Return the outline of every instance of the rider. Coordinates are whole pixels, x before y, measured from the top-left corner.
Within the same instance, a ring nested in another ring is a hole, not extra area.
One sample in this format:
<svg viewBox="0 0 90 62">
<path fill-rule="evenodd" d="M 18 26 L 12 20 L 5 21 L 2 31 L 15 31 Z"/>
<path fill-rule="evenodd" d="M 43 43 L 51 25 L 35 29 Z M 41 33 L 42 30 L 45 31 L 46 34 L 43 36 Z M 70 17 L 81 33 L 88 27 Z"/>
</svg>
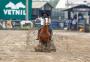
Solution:
<svg viewBox="0 0 90 62">
<path fill-rule="evenodd" d="M 39 34 L 41 29 L 44 24 L 48 25 L 49 28 L 48 28 L 51 35 L 52 37 L 52 30 L 50 26 L 51 22 L 50 16 L 46 15 L 48 14 L 43 14 L 43 18 L 45 18 L 41 20 L 41 27 L 38 31 L 38 35 L 36 40 L 39 40 Z M 51 38 L 50 39 L 51 41 Z"/>
</svg>

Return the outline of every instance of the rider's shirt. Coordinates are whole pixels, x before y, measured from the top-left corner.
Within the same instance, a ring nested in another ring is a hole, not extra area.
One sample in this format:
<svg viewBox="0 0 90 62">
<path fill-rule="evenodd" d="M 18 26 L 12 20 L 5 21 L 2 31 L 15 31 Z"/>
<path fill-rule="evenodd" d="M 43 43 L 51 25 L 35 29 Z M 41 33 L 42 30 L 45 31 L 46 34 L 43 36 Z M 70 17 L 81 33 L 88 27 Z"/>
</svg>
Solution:
<svg viewBox="0 0 90 62">
<path fill-rule="evenodd" d="M 51 20 L 49 18 L 45 18 L 45 22 L 47 25 L 51 24 Z"/>
<path fill-rule="evenodd" d="M 41 18 L 40 17 L 41 25 L 44 25 L 44 20 L 45 19 Z"/>
</svg>

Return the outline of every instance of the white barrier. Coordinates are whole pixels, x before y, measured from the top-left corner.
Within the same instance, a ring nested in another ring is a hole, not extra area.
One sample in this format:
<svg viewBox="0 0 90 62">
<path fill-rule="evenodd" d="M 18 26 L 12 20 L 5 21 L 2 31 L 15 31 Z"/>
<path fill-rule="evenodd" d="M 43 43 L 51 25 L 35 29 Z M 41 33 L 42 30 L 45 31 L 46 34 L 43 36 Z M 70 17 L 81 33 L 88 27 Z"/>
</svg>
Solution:
<svg viewBox="0 0 90 62">
<path fill-rule="evenodd" d="M 22 28 L 24 24 L 30 24 L 32 29 L 33 27 L 33 22 L 31 21 L 27 21 L 25 20 L 20 22 Z"/>
</svg>

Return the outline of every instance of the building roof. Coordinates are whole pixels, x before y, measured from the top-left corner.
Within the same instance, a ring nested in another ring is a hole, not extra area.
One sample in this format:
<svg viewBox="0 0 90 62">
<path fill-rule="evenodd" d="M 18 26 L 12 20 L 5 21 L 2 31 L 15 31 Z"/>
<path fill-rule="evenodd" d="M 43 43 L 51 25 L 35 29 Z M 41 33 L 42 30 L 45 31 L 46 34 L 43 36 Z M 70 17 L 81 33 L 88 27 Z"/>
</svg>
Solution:
<svg viewBox="0 0 90 62">
<path fill-rule="evenodd" d="M 69 3 L 79 4 L 90 3 L 90 0 L 68 0 Z"/>
<path fill-rule="evenodd" d="M 73 8 L 90 8 L 90 6 L 82 4 L 80 5 L 78 5 L 70 8 L 64 9 L 64 11 L 73 10 Z"/>
<path fill-rule="evenodd" d="M 62 9 L 66 8 L 70 8 L 74 6 L 80 5 L 81 4 L 85 4 L 90 5 L 90 0 L 59 0 L 58 5 L 57 3 L 56 8 L 64 8 Z M 67 7 L 67 2 L 69 5 Z"/>
<path fill-rule="evenodd" d="M 40 8 L 44 6 L 46 3 L 47 5 L 47 2 L 43 2 L 37 1 L 39 2 L 32 2 L 32 8 Z"/>
<path fill-rule="evenodd" d="M 59 0 L 58 5 L 57 3 L 56 8 L 66 8 L 66 4 L 65 6 L 66 2 L 66 0 Z"/>
</svg>

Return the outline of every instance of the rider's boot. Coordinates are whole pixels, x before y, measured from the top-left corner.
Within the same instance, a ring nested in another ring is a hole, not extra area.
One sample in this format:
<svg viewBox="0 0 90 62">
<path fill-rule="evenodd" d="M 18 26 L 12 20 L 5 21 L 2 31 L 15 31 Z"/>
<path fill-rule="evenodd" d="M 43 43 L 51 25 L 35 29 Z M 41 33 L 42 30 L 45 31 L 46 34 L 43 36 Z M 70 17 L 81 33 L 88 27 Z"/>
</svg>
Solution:
<svg viewBox="0 0 90 62">
<path fill-rule="evenodd" d="M 38 30 L 38 35 L 36 40 L 39 40 L 39 34 L 40 30 Z"/>
</svg>

